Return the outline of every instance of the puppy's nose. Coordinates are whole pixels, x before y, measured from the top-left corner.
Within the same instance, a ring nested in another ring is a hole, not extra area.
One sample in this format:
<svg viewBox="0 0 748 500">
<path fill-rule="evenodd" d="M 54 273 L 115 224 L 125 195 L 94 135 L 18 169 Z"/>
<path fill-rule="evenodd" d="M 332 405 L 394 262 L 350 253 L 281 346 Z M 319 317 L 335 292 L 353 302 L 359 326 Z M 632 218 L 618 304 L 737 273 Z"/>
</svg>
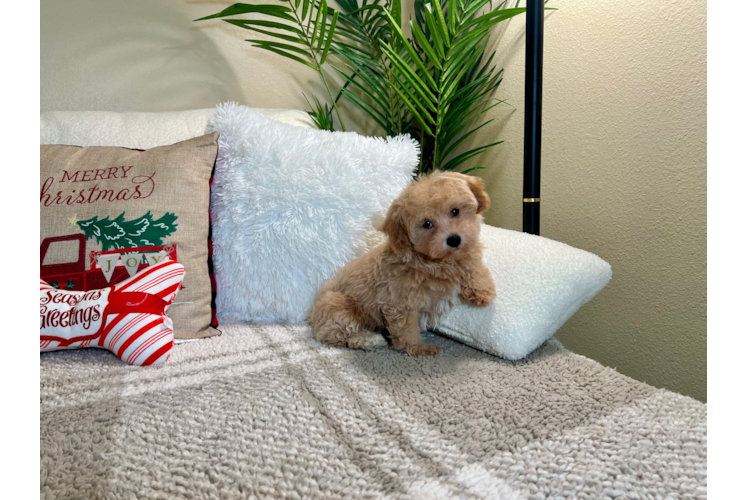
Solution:
<svg viewBox="0 0 748 500">
<path fill-rule="evenodd" d="M 446 241 L 449 246 L 453 248 L 455 248 L 459 247 L 461 243 L 461 239 L 459 235 L 452 235 L 448 237 Z"/>
</svg>

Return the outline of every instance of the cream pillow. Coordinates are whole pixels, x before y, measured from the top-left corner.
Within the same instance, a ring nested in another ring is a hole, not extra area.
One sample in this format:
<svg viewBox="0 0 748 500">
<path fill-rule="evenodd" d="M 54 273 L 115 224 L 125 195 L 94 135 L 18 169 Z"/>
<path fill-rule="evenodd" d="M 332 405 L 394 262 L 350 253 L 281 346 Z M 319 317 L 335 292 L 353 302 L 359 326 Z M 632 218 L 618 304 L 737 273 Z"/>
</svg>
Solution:
<svg viewBox="0 0 748 500">
<path fill-rule="evenodd" d="M 41 113 L 41 125 L 40 144 L 62 144 L 82 146 L 114 146 L 138 149 L 148 149 L 159 146 L 169 145 L 192 138 L 202 136 L 205 132 L 208 122 L 215 112 L 215 108 L 172 112 L 121 112 L 99 111 L 54 111 Z M 300 110 L 272 109 L 254 109 L 258 112 L 274 120 L 300 127 L 314 128 L 313 123 L 306 112 Z"/>
<path fill-rule="evenodd" d="M 484 247 L 484 261 L 491 273 L 496 287 L 496 298 L 492 305 L 482 308 L 460 303 L 439 321 L 436 331 L 480 350 L 511 360 L 523 358 L 553 336 L 564 323 L 583 305 L 595 296 L 611 280 L 612 270 L 608 263 L 596 255 L 547 238 L 484 225 L 480 237 Z"/>
</svg>

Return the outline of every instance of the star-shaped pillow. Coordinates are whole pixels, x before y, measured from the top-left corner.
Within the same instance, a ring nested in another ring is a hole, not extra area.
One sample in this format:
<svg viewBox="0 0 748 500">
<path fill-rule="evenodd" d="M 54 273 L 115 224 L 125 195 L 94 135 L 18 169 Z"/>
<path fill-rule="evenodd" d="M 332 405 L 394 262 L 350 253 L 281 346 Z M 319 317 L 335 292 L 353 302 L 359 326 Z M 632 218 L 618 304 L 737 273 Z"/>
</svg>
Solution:
<svg viewBox="0 0 748 500">
<path fill-rule="evenodd" d="M 40 352 L 93 347 L 108 349 L 129 365 L 154 365 L 163 363 L 169 358 L 173 344 L 172 320 L 165 314 L 181 287 L 185 272 L 185 267 L 175 261 L 167 261 L 149 267 L 112 287 L 84 292 L 59 290 L 40 279 Z"/>
</svg>

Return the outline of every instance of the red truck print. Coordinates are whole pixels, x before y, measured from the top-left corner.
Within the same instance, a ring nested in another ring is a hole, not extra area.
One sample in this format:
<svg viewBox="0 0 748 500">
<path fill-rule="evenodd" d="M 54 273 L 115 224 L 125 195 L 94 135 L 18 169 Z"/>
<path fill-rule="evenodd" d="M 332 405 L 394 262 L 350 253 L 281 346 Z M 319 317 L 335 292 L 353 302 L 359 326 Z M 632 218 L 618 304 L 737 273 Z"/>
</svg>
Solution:
<svg viewBox="0 0 748 500">
<path fill-rule="evenodd" d="M 177 261 L 177 254 L 176 245 L 160 246 L 149 246 L 103 251 L 93 251 L 89 254 L 90 264 L 90 270 L 85 270 L 85 263 L 86 235 L 80 234 L 44 238 L 40 250 L 40 278 L 56 288 L 79 291 L 87 291 L 105 288 L 127 279 L 130 275 L 123 259 L 136 259 L 140 262 L 137 267 L 137 272 L 150 266 L 146 255 L 164 251 L 171 261 Z M 44 265 L 44 260 L 51 245 L 66 241 L 78 241 L 78 259 L 74 262 Z M 99 267 L 98 256 L 120 254 L 120 258 L 116 262 L 109 260 L 103 265 L 115 267 L 108 281 L 103 269 Z"/>
</svg>

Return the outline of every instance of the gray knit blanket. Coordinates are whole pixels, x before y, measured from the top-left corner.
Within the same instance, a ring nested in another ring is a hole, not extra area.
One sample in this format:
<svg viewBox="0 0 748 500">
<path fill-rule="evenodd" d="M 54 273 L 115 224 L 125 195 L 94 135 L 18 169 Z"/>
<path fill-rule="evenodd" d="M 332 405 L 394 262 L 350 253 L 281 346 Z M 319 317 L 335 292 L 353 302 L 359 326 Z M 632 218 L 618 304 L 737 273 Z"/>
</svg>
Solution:
<svg viewBox="0 0 748 500">
<path fill-rule="evenodd" d="M 435 358 L 413 358 L 389 349 L 365 352 L 325 347 L 313 340 L 308 327 L 278 325 L 256 326 L 228 322 L 222 336 L 176 346 L 168 363 L 159 367 L 129 367 L 110 353 L 93 349 L 40 355 L 41 389 L 41 498 L 167 499 L 180 498 L 230 499 L 257 498 L 498 498 L 706 498 L 706 405 L 689 398 L 640 383 L 549 341 L 523 362 L 508 362 L 441 337 L 426 335 L 444 350 Z"/>
</svg>

